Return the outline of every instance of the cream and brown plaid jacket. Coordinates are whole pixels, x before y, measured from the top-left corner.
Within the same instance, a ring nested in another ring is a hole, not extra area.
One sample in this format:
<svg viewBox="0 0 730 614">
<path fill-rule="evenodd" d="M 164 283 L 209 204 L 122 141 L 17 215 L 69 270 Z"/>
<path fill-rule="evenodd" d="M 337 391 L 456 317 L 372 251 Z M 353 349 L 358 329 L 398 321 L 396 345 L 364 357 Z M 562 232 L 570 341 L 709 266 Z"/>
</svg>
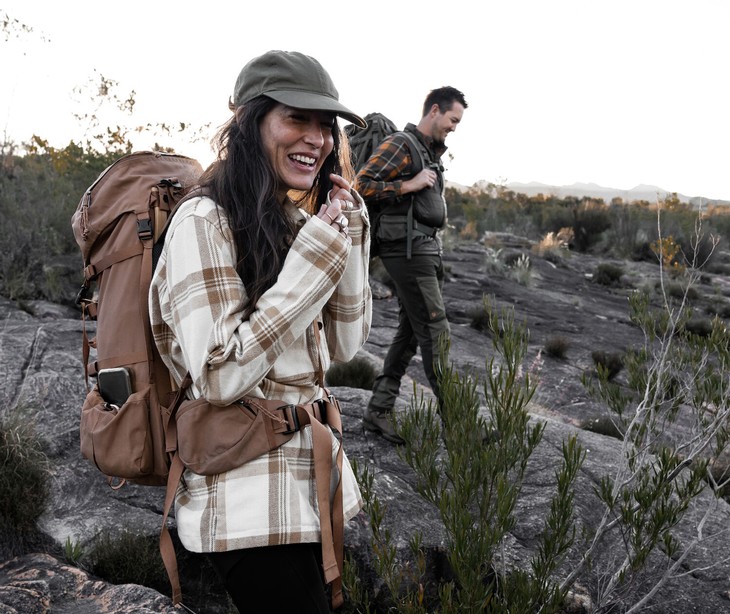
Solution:
<svg viewBox="0 0 730 614">
<path fill-rule="evenodd" d="M 320 368 L 326 371 L 331 361 L 349 361 L 366 340 L 370 329 L 372 304 L 368 278 L 369 254 L 369 222 L 363 202 L 359 210 L 348 212 L 351 247 L 335 228 L 288 203 L 287 211 L 300 227 L 275 284 L 259 300 L 256 310 L 245 322 L 240 317 L 244 287 L 235 270 L 236 255 L 225 213 L 208 198 L 195 198 L 183 204 L 172 220 L 150 291 L 150 312 L 154 338 L 165 363 L 179 384 L 189 370 L 194 382 L 189 396 L 223 406 L 245 396 L 282 400 L 286 403 L 307 403 L 324 396 L 316 380 Z M 186 470 L 177 493 L 175 510 L 179 536 L 186 549 L 196 552 L 210 552 L 279 544 L 321 541 L 309 427 L 305 427 L 283 446 L 234 470 L 214 476 L 202 476 Z M 361 508 L 361 496 L 346 456 L 343 463 L 343 506 L 347 520 Z M 333 460 L 340 443 L 332 436 Z M 315 335 L 312 325 L 315 321 L 323 334 Z"/>
</svg>

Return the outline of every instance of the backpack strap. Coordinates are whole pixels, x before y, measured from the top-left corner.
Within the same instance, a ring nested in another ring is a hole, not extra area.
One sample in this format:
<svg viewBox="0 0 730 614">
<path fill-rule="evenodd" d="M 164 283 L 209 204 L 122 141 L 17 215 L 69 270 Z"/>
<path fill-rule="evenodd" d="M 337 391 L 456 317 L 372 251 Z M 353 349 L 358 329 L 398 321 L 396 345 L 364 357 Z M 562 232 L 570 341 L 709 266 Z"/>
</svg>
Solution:
<svg viewBox="0 0 730 614">
<path fill-rule="evenodd" d="M 414 229 L 427 236 L 435 237 L 437 229 L 421 223 L 415 220 L 413 216 L 413 203 L 415 198 L 415 194 L 410 196 L 410 203 L 407 211 L 406 218 L 407 227 L 406 232 L 406 259 L 410 260 L 412 256 L 412 246 Z M 424 148 L 415 135 L 405 130 L 398 132 L 404 137 L 407 142 L 407 147 L 411 153 L 411 157 L 413 164 L 411 177 L 416 175 L 427 166 L 427 162 L 424 152 Z"/>
<path fill-rule="evenodd" d="M 182 593 L 175 550 L 167 524 L 169 514 L 173 506 L 176 492 L 185 468 L 179 456 L 177 449 L 177 432 L 175 418 L 178 409 L 185 397 L 184 393 L 192 382 L 192 377 L 188 373 L 177 390 L 171 406 L 165 433 L 166 450 L 172 457 L 168 475 L 160 536 L 160 552 L 171 586 L 173 605 L 182 604 Z"/>
</svg>

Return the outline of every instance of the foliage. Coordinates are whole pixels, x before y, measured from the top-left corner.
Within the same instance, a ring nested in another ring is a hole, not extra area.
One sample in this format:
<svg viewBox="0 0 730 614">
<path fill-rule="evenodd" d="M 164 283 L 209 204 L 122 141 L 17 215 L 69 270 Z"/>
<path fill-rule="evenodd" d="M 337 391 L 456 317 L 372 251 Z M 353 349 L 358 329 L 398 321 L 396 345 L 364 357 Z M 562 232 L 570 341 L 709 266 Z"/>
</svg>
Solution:
<svg viewBox="0 0 730 614">
<path fill-rule="evenodd" d="M 620 283 L 621 278 L 624 274 L 624 270 L 622 266 L 610 263 L 601 263 L 597 265 L 593 278 L 596 283 L 607 286 L 612 286 Z"/>
<path fill-rule="evenodd" d="M 679 302 L 664 293 L 660 307 L 653 306 L 647 293 L 639 291 L 630 297 L 631 319 L 643 332 L 644 344 L 627 352 L 625 359 L 627 385 L 623 386 L 610 381 L 608 369 L 599 369 L 599 380 L 584 379 L 587 389 L 609 407 L 612 422 L 624 437 L 617 469 L 600 480 L 597 495 L 605 511 L 581 562 L 561 585 L 566 588 L 588 565 L 602 578 L 594 599 L 595 612 L 639 612 L 665 583 L 687 572 L 687 557 L 699 544 L 713 540 L 703 528 L 703 511 L 699 509 L 688 515 L 689 508 L 710 482 L 718 494 L 727 483 L 727 474 L 721 473 L 724 482 L 715 483 L 715 474 L 708 469 L 712 460 L 719 458 L 726 452 L 730 430 L 730 380 L 730 334 L 722 321 L 715 319 L 710 335 L 699 335 L 688 332 L 686 325 L 692 316 L 685 299 Z M 664 572 L 646 585 L 641 582 L 657 565 L 646 566 L 658 556 L 664 559 Z M 623 552 L 605 557 L 607 537 L 617 533 L 621 537 L 614 543 L 623 544 Z M 681 523 L 696 531 L 695 536 L 681 541 L 676 530 Z M 690 266 L 685 280 L 688 287 L 697 282 L 699 273 L 695 266 Z M 716 506 L 717 500 L 712 497 L 703 500 L 705 518 Z M 668 437 L 674 430 L 684 434 Z M 626 601 L 632 590 L 631 603 Z"/>
<path fill-rule="evenodd" d="M 120 94 L 118 82 L 96 73 L 87 84 L 73 91 L 87 111 L 75 114 L 83 138 L 61 147 L 54 147 L 40 135 L 32 135 L 28 141 L 20 145 L 6 140 L 0 144 L 0 230 L 0 242 L 4 247 L 0 256 L 0 294 L 14 300 L 23 301 L 41 299 L 73 306 L 80 283 L 82 263 L 71 229 L 71 217 L 86 189 L 107 166 L 120 157 L 132 151 L 134 137 L 142 134 L 167 140 L 184 133 L 189 143 L 201 139 L 206 126 L 196 130 L 184 122 L 173 124 L 161 123 L 139 126 L 129 125 L 135 106 L 135 92 Z M 3 29 L 5 35 L 22 26 L 9 19 L 6 14 Z M 171 147 L 155 143 L 154 149 L 171 151 Z"/>
<path fill-rule="evenodd" d="M 123 528 L 114 534 L 106 533 L 98 535 L 89 552 L 89 559 L 92 573 L 114 584 L 134 583 L 153 588 L 163 593 L 169 590 L 169 586 L 157 540 L 128 528 Z"/>
<path fill-rule="evenodd" d="M 372 390 L 375 378 L 377 374 L 377 370 L 373 363 L 365 358 L 360 357 L 356 357 L 346 363 L 337 363 L 332 365 L 327 371 L 325 380 L 329 386 L 344 386 L 352 388 L 358 388 L 366 390 Z"/>
<path fill-rule="evenodd" d="M 396 612 L 423 613 L 427 612 L 423 579 L 425 572 L 425 555 L 421 546 L 419 533 L 409 539 L 409 549 L 415 563 L 407 562 L 403 564 L 399 561 L 390 530 L 384 526 L 386 508 L 377 497 L 374 486 L 374 474 L 366 467 L 361 469 L 357 462 L 352 461 L 352 466 L 362 492 L 364 507 L 371 527 L 371 545 L 373 552 L 373 563 L 375 571 L 384 583 L 385 591 L 372 599 L 367 590 L 361 583 L 356 573 L 348 573 L 343 581 L 343 585 L 349 596 L 347 606 L 353 611 L 360 613 L 370 612 L 372 607 L 379 611 L 378 605 L 385 608 L 394 608 Z M 354 565 L 351 560 L 349 565 Z"/>
<path fill-rule="evenodd" d="M 515 511 L 529 459 L 542 437 L 544 423 L 531 424 L 526 408 L 536 389 L 532 373 L 522 371 L 528 336 L 524 327 L 516 325 L 510 312 L 499 316 L 486 298 L 484 306 L 498 360 L 491 358 L 486 361 L 486 379 L 480 396 L 476 377 L 462 375 L 443 363 L 449 348 L 442 347 L 438 369 L 443 401 L 439 411 L 414 394 L 409 409 L 395 427 L 406 443 L 398 452 L 416 473 L 418 492 L 438 509 L 447 533 L 447 557 L 454 580 L 445 580 L 437 589 L 440 612 L 536 613 L 558 611 L 567 592 L 556 585 L 553 576 L 573 544 L 573 484 L 583 459 L 583 452 L 574 437 L 564 443 L 562 464 L 555 470 L 556 491 L 549 508 L 538 549 L 527 570 L 504 568 L 496 555 L 506 535 L 515 525 Z M 372 495 L 372 478 L 360 479 L 373 534 L 375 564 L 388 589 L 392 604 L 398 612 L 437 611 L 423 599 L 429 588 L 422 585 L 423 555 L 418 537 L 412 538 L 410 549 L 416 563 L 398 566 L 390 534 L 380 529 L 385 511 Z M 486 404 L 487 418 L 480 411 L 482 398 Z M 493 430 L 498 437 L 486 438 L 482 435 Z"/>
<path fill-rule="evenodd" d="M 37 522 L 44 510 L 49 496 L 50 466 L 41 441 L 35 431 L 33 420 L 21 408 L 6 409 L 4 416 L 0 421 L 0 503 L 0 554 L 5 558 L 22 554 L 39 540 Z"/>
<path fill-rule="evenodd" d="M 601 350 L 594 350 L 591 354 L 592 359 L 599 377 L 604 377 L 608 380 L 612 380 L 624 367 L 624 359 L 622 354 L 614 352 L 608 352 Z"/>
<path fill-rule="evenodd" d="M 81 566 L 81 562 L 85 555 L 85 551 L 82 545 L 78 540 L 72 541 L 70 534 L 66 539 L 64 546 L 64 555 L 67 562 L 75 566 Z"/>
<path fill-rule="evenodd" d="M 563 336 L 552 336 L 545 341 L 544 350 L 546 354 L 555 358 L 561 359 L 565 358 L 569 347 L 569 343 Z"/>
</svg>

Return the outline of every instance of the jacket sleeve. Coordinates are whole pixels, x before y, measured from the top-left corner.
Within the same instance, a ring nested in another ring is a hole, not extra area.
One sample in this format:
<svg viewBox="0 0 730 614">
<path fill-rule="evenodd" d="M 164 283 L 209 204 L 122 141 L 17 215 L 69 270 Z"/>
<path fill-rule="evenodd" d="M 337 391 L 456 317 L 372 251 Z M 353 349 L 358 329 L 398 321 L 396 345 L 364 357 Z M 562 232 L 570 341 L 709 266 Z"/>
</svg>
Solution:
<svg viewBox="0 0 730 614">
<path fill-rule="evenodd" d="M 339 362 L 345 362 L 352 359 L 368 338 L 370 330 L 372 314 L 372 296 L 369 281 L 370 241 L 370 224 L 365 204 L 358 193 L 359 209 L 344 213 L 348 219 L 349 236 L 352 240 L 352 246 L 344 273 L 323 311 L 324 328 L 330 359 Z"/>
<path fill-rule="evenodd" d="M 376 149 L 356 177 L 356 188 L 364 199 L 377 201 L 395 198 L 402 195 L 402 177 L 408 175 L 412 164 L 409 149 L 406 142 L 392 134 L 384 140 Z"/>
<path fill-rule="evenodd" d="M 306 330 L 328 302 L 345 272 L 351 246 L 336 230 L 314 216 L 303 225 L 292 244 L 276 282 L 257 302 L 255 311 L 245 320 L 240 319 L 245 292 L 242 282 L 235 270 L 235 252 L 232 242 L 216 221 L 209 216 L 189 215 L 172 226 L 166 242 L 166 271 L 172 328 L 187 367 L 200 394 L 213 404 L 225 405 L 239 399 L 259 384 L 275 362 Z"/>
</svg>

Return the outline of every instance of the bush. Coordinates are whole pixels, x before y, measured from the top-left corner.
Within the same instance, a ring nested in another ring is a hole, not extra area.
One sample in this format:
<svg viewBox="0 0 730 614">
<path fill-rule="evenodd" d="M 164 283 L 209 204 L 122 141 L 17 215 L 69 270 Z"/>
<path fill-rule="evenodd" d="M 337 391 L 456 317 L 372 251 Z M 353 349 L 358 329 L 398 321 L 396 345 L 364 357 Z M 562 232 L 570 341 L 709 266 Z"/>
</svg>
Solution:
<svg viewBox="0 0 730 614">
<path fill-rule="evenodd" d="M 686 332 L 703 337 L 709 337 L 711 334 L 713 329 L 713 325 L 710 319 L 697 317 L 689 319 L 684 326 Z"/>
<path fill-rule="evenodd" d="M 594 275 L 594 281 L 599 284 L 609 286 L 618 285 L 624 273 L 624 269 L 619 265 L 608 263 L 600 263 L 596 268 Z"/>
<path fill-rule="evenodd" d="M 360 357 L 356 357 L 346 363 L 341 363 L 333 364 L 327 372 L 326 377 L 326 381 L 329 386 L 341 386 L 353 388 L 358 388 L 366 390 L 372 390 L 375 379 L 377 375 L 377 369 L 369 360 Z"/>
<path fill-rule="evenodd" d="M 608 381 L 612 379 L 620 372 L 624 365 L 623 357 L 621 354 L 597 350 L 592 352 L 592 359 L 599 373 L 605 371 Z"/>
<path fill-rule="evenodd" d="M 562 359 L 566 357 L 568 346 L 569 348 L 569 342 L 563 337 L 558 336 L 556 337 L 551 337 L 546 340 L 544 347 L 546 354 L 555 358 Z"/>
<path fill-rule="evenodd" d="M 5 558 L 22 554 L 42 539 L 37 529 L 37 521 L 46 507 L 49 490 L 49 464 L 40 439 L 36 435 L 32 422 L 16 411 L 13 415 L 0 421 L 0 554 Z"/>
<path fill-rule="evenodd" d="M 134 583 L 152 588 L 162 593 L 169 591 L 169 585 L 163 562 L 159 550 L 159 543 L 155 538 L 139 534 L 128 528 L 124 528 L 116 534 L 101 534 L 96 538 L 89 555 L 93 573 L 107 581 L 116 584 Z"/>
</svg>

